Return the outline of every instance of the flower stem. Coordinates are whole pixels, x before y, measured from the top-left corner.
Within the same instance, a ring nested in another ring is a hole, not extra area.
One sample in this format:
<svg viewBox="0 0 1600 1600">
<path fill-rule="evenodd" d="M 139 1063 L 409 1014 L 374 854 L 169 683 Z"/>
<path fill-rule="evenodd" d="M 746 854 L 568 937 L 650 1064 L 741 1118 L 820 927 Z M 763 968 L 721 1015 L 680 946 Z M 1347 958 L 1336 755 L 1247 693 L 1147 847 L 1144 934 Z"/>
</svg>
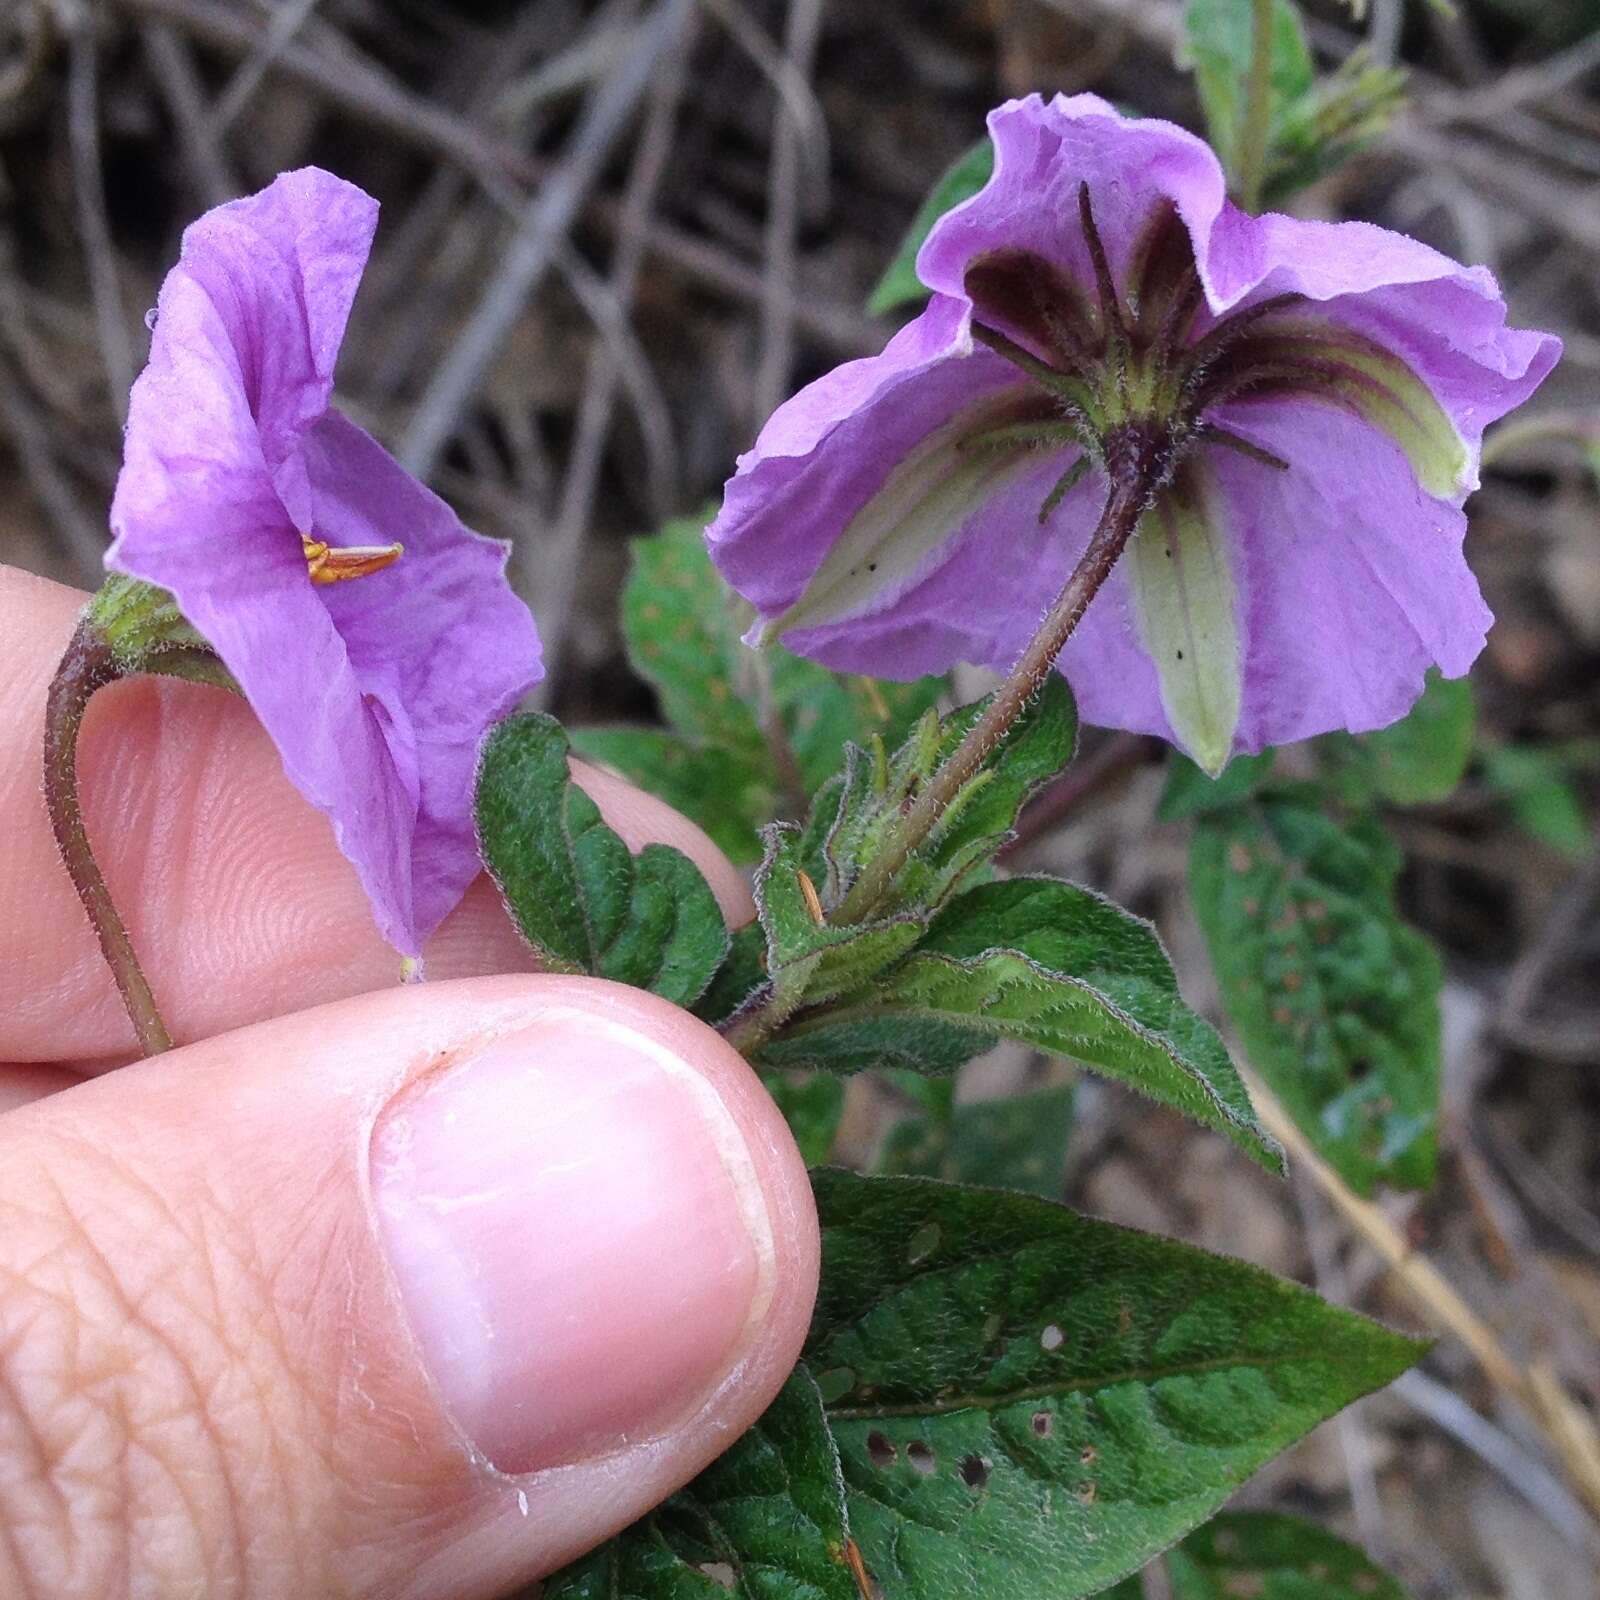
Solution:
<svg viewBox="0 0 1600 1600">
<path fill-rule="evenodd" d="M 838 926 L 867 921 L 872 915 L 909 859 L 934 829 L 946 808 L 976 773 L 1044 683 L 1059 654 L 1121 554 L 1148 503 L 1148 487 L 1143 481 L 1113 482 L 1099 522 L 1082 557 L 1024 651 L 965 738 L 935 772 L 829 919 Z"/>
<path fill-rule="evenodd" d="M 44 747 L 44 782 L 46 802 L 58 848 L 98 939 L 136 1033 L 141 1051 L 146 1057 L 171 1049 L 172 1041 L 90 845 L 83 819 L 78 793 L 76 747 L 85 712 L 92 695 L 124 674 L 104 633 L 86 616 L 75 631 L 48 691 Z"/>
<path fill-rule="evenodd" d="M 1240 130 L 1237 159 L 1240 201 L 1244 209 L 1253 213 L 1259 211 L 1264 183 L 1270 130 L 1272 91 L 1271 79 L 1273 26 L 1276 0 L 1252 0 L 1252 50 L 1243 121 Z"/>
</svg>

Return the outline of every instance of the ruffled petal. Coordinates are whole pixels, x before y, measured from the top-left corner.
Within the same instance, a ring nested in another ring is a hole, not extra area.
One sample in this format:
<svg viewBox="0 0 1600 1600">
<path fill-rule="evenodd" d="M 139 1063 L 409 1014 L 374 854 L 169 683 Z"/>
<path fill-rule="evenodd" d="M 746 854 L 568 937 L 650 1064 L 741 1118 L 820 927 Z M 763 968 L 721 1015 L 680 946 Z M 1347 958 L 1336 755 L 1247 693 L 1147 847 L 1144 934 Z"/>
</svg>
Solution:
<svg viewBox="0 0 1600 1600">
<path fill-rule="evenodd" d="M 1405 714 L 1419 697 L 1430 664 L 1449 677 L 1464 676 L 1481 650 L 1492 618 L 1462 551 L 1467 519 L 1458 507 L 1422 491 L 1403 452 L 1386 434 L 1343 412 L 1301 402 L 1242 407 L 1229 428 L 1292 464 L 1283 473 L 1223 450 L 1209 450 L 1209 464 L 1228 508 L 1243 607 L 1244 693 L 1234 748 L 1248 753 L 1337 729 L 1361 732 L 1388 725 Z"/>
<path fill-rule="evenodd" d="M 405 553 L 386 571 L 317 591 L 345 647 L 358 692 L 377 715 L 393 771 L 415 814 L 402 859 L 383 852 L 364 860 L 348 849 L 379 912 L 387 938 L 412 954 L 426 940 L 481 869 L 472 823 L 472 794 L 483 735 L 542 677 L 540 644 L 530 612 L 504 580 L 508 546 L 468 531 L 445 502 L 411 476 L 369 435 L 332 411 L 310 433 L 304 446 L 319 538 L 338 546 L 404 543 Z M 357 841 L 365 826 L 360 794 L 351 794 L 351 806 L 329 811 L 342 840 Z"/>
<path fill-rule="evenodd" d="M 1316 315 L 1346 326 L 1401 358 L 1433 394 L 1467 447 L 1451 497 L 1459 503 L 1477 486 L 1479 445 L 1485 428 L 1527 399 L 1556 365 L 1562 344 L 1554 335 L 1506 327 L 1507 308 L 1493 274 L 1485 266 L 1465 267 L 1416 240 L 1365 223 L 1309 221 L 1273 214 L 1255 218 L 1227 205 L 1197 260 L 1212 310 L 1220 314 L 1290 292 L 1316 302 Z"/>
<path fill-rule="evenodd" d="M 964 295 L 966 270 L 980 257 L 994 250 L 1030 251 L 1062 269 L 1080 285 L 1092 289 L 1095 274 L 1079 218 L 1078 187 L 1087 182 L 1097 225 L 1120 289 L 1138 242 L 1152 216 L 1170 200 L 1199 248 L 1225 205 L 1226 180 L 1215 155 L 1202 140 L 1171 123 L 1154 119 L 1125 119 L 1096 95 L 1058 96 L 1048 101 L 1036 94 L 1003 105 L 989 114 L 988 125 L 995 149 L 995 171 L 983 191 L 945 215 L 930 233 L 918 257 L 917 273 L 932 290 L 953 296 Z"/>
<path fill-rule="evenodd" d="M 1018 423 L 1013 408 L 1036 414 L 1039 395 L 1009 363 L 972 344 L 964 307 L 940 296 L 877 357 L 852 363 L 803 391 L 776 412 L 728 485 L 723 510 L 707 532 L 712 558 L 727 579 L 793 647 L 843 668 L 902 678 L 946 669 L 960 658 L 988 660 L 1005 650 L 993 628 L 1012 617 L 1039 578 L 1038 558 L 1060 548 L 1059 530 L 1078 502 L 1072 495 L 1041 530 L 1038 509 L 1077 451 L 1073 448 L 1042 449 L 1024 440 L 995 442 L 1001 430 Z M 981 592 L 969 596 L 965 615 L 950 626 L 928 628 L 927 607 L 939 605 L 939 574 L 955 559 L 960 572 L 974 552 L 985 566 Z"/>
</svg>

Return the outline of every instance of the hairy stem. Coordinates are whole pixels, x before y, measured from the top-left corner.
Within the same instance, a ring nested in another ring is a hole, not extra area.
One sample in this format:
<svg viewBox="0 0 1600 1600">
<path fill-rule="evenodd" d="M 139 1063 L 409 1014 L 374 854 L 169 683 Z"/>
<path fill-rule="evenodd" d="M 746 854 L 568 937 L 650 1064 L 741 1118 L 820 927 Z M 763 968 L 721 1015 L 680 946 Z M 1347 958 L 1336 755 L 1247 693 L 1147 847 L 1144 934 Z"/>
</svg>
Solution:
<svg viewBox="0 0 1600 1600">
<path fill-rule="evenodd" d="M 1240 202 L 1245 210 L 1255 213 L 1260 208 L 1270 133 L 1272 40 L 1276 0 L 1252 0 L 1252 51 L 1243 120 L 1240 131 L 1237 155 Z"/>
<path fill-rule="evenodd" d="M 979 769 L 1042 686 L 1054 662 L 1117 561 L 1146 506 L 1148 491 L 1144 482 L 1113 483 L 1098 524 L 1083 555 L 1023 653 L 966 737 L 931 777 L 876 855 L 852 886 L 830 920 L 843 925 L 869 920 L 914 852 L 930 834 L 953 799 Z"/>
<path fill-rule="evenodd" d="M 171 1049 L 172 1041 L 90 845 L 83 820 L 78 791 L 76 749 L 85 711 L 95 692 L 124 674 L 101 630 L 86 618 L 77 628 L 48 691 L 44 749 L 44 788 L 51 824 L 61 856 L 86 911 L 136 1033 L 140 1048 L 147 1057 Z"/>
</svg>

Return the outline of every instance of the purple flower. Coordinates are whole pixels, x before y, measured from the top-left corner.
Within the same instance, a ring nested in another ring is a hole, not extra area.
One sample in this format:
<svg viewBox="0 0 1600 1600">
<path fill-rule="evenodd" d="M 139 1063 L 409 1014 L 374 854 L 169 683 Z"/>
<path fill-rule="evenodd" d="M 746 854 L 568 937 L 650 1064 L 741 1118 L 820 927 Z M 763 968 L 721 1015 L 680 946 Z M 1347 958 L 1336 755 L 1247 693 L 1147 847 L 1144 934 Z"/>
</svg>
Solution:
<svg viewBox="0 0 1600 1600">
<path fill-rule="evenodd" d="M 383 936 L 413 957 L 480 870 L 471 812 L 480 739 L 541 674 L 539 643 L 530 613 L 505 582 L 506 547 L 468 532 L 442 500 L 405 472 L 371 437 L 329 407 L 335 361 L 375 228 L 378 204 L 358 188 L 314 168 L 285 174 L 257 195 L 216 208 L 191 225 L 159 296 L 149 364 L 132 389 L 123 464 L 112 507 L 108 567 L 167 589 L 231 672 L 279 749 L 288 777 L 330 820 L 371 901 Z"/>
<path fill-rule="evenodd" d="M 1100 98 L 1012 101 L 989 116 L 997 167 L 986 189 L 939 221 L 917 262 L 932 301 L 878 356 L 843 365 L 775 412 L 733 479 L 708 537 L 715 564 L 760 614 L 755 632 L 840 669 L 902 679 L 967 661 L 1009 669 L 1078 559 L 1107 497 L 1107 469 L 1136 475 L 1153 503 L 1060 659 L 1087 721 L 1166 736 L 1215 773 L 1230 756 L 1340 728 L 1362 731 L 1394 722 L 1415 702 L 1430 664 L 1459 677 L 1479 653 L 1491 618 L 1462 554 L 1465 496 L 1475 487 L 1482 429 L 1530 395 L 1560 355 L 1556 338 L 1509 328 L 1493 276 L 1377 226 L 1246 215 L 1227 201 L 1220 163 L 1203 141 L 1166 122 L 1122 119 Z"/>
</svg>

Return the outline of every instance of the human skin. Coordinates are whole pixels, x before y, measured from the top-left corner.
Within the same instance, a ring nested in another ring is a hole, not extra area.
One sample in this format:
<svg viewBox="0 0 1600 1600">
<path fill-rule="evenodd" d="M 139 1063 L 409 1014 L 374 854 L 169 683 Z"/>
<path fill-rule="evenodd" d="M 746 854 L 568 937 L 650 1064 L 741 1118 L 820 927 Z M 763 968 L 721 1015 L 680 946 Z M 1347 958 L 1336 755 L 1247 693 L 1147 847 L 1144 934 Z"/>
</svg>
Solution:
<svg viewBox="0 0 1600 1600">
<path fill-rule="evenodd" d="M 298 797 L 243 702 L 208 688 L 140 680 L 103 691 L 89 714 L 80 757 L 88 828 L 180 1047 L 131 1066 L 132 1035 L 49 835 L 36 773 L 45 687 L 84 597 L 22 574 L 0 577 L 0 1186 L 0 1593 L 11 1595 L 486 1596 L 505 1594 L 609 1535 L 695 1473 L 764 1409 L 794 1363 L 814 1298 L 818 1238 L 805 1172 L 781 1119 L 738 1054 L 695 1019 L 649 996 L 598 981 L 537 975 L 489 886 L 476 884 L 428 950 L 429 983 L 407 986 L 322 818 Z M 731 922 L 751 914 L 744 882 L 689 822 L 602 772 L 577 775 L 630 844 L 675 843 L 705 870 Z"/>
</svg>

